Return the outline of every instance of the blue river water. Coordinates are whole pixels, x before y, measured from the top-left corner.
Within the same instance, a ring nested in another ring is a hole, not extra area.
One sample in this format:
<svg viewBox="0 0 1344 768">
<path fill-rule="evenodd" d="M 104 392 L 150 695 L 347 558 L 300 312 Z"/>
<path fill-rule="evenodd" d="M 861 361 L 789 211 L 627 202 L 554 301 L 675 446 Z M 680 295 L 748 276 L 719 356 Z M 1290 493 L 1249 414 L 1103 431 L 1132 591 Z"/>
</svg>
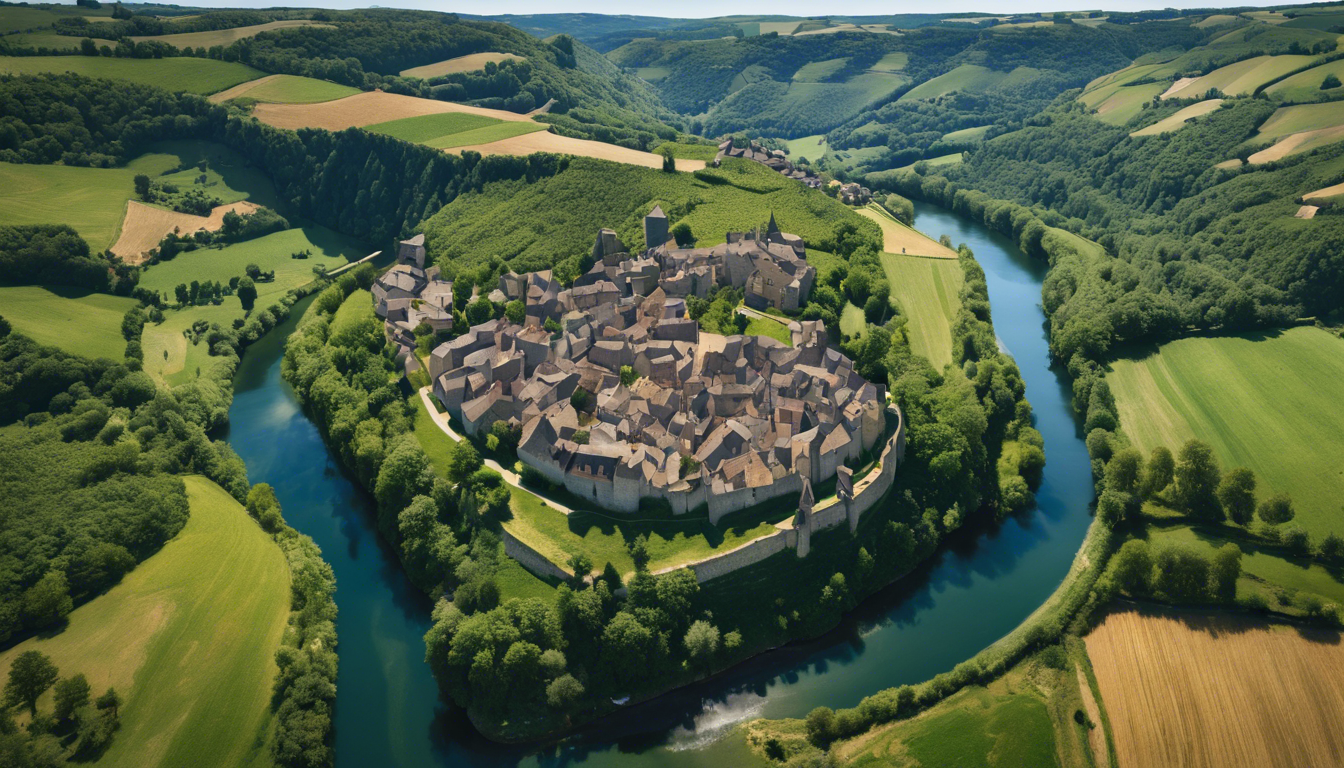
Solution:
<svg viewBox="0 0 1344 768">
<path fill-rule="evenodd" d="M 1068 570 L 1090 522 L 1091 480 L 1086 450 L 1070 411 L 1067 375 L 1051 367 L 1039 294 L 1046 267 L 1024 255 L 1013 241 L 940 207 L 916 204 L 916 227 L 935 237 L 944 234 L 971 247 L 986 273 L 996 333 L 1019 365 L 1045 444 L 1047 464 L 1036 508 L 997 525 L 963 528 L 924 568 L 870 598 L 838 628 L 820 639 L 766 653 L 720 676 L 629 709 L 555 745 L 537 748 L 496 746 L 477 735 L 459 711 L 441 701 L 424 659 L 423 635 L 430 625 L 428 601 L 403 577 L 393 553 L 378 539 L 370 499 L 343 474 L 280 375 L 283 344 L 299 313 L 248 350 L 237 375 L 228 440 L 248 465 L 250 481 L 273 484 L 289 524 L 316 540 L 336 573 L 340 667 L 336 708 L 336 764 L 341 768 L 376 765 L 419 766 L 719 766 L 735 764 L 740 742 L 719 738 L 738 722 L 757 717 L 801 717 L 816 706 L 846 707 L 883 688 L 922 681 L 955 666 L 1011 631 L 1053 592 Z"/>
</svg>

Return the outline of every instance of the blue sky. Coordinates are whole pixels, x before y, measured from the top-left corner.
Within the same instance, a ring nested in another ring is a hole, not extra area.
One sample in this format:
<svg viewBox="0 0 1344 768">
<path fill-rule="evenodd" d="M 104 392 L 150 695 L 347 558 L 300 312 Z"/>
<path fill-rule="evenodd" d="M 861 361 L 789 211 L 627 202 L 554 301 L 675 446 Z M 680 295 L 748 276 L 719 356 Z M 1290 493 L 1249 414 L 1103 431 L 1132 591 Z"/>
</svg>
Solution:
<svg viewBox="0 0 1344 768">
<path fill-rule="evenodd" d="M 982 12 L 992 15 L 1046 11 L 1092 9 L 1098 7 L 1054 0 L 1023 0 L 1009 3 L 978 0 L 943 0 L 939 2 L 892 2 L 888 0 L 848 0 L 840 4 L 823 0 L 772 0 L 768 3 L 738 3 L 722 0 L 679 0 L 674 4 L 639 4 L 609 0 L 495 0 L 472 2 L 435 2 L 431 0 L 396 0 L 379 4 L 383 7 L 412 8 L 478 14 L 519 14 L 581 12 L 654 16 L 674 15 L 681 18 L 763 13 L 804 16 L 832 14 L 857 15 L 877 15 L 907 13 L 941 13 Z M 291 6 L 340 8 L 345 9 L 371 7 L 367 2 L 343 0 L 228 0 L 222 1 L 178 0 L 179 4 L 213 7 L 258 8 Z M 1169 7 L 1184 8 L 1209 8 L 1215 2 L 1145 2 L 1141 0 L 1112 0 L 1103 6 L 1106 10 L 1129 11 Z M 1269 2 L 1240 2 L 1240 7 L 1269 5 Z"/>
</svg>

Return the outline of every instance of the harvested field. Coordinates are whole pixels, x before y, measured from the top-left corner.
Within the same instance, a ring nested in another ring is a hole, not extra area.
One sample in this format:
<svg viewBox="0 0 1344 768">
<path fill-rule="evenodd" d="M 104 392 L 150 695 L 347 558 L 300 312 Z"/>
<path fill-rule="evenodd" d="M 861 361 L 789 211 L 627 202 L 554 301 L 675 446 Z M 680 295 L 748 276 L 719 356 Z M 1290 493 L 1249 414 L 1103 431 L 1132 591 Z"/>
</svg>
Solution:
<svg viewBox="0 0 1344 768">
<path fill-rule="evenodd" d="M 448 151 L 456 152 L 475 151 L 485 155 L 497 154 L 523 156 L 538 152 L 559 153 L 589 157 L 657 169 L 662 167 L 663 156 L 605 143 L 562 136 L 544 130 L 489 143 L 456 147 Z M 676 168 L 680 171 L 693 171 L 705 168 L 706 163 L 702 160 L 676 159 Z"/>
<path fill-rule="evenodd" d="M 868 207 L 856 209 L 856 213 L 877 223 L 882 230 L 884 238 L 883 250 L 887 253 L 917 255 L 953 259 L 957 258 L 957 253 L 925 235 L 903 224 L 892 217 L 884 210 L 871 203 Z"/>
<path fill-rule="evenodd" d="M 525 58 L 511 53 L 489 52 L 482 52 L 453 58 L 435 63 L 407 69 L 400 72 L 401 77 L 414 77 L 428 79 L 454 73 L 472 72 L 484 69 L 487 63 L 498 63 L 512 59 L 519 60 Z"/>
<path fill-rule="evenodd" d="M 1344 139 L 1344 125 L 1317 130 L 1301 132 L 1284 137 L 1271 146 L 1247 157 L 1250 164 L 1261 164 L 1279 160 L 1296 153 L 1309 151 Z"/>
<path fill-rule="evenodd" d="M 1176 80 L 1172 84 L 1168 89 L 1161 94 L 1160 98 L 1165 99 L 1182 90 L 1199 79 L 1195 77 L 1184 77 Z"/>
<path fill-rule="evenodd" d="M 1085 640 L 1110 719 L 1119 767 L 1180 766 L 1187 768 L 1221 768 L 1225 766 L 1324 766 L 1344 763 L 1344 732 L 1337 726 L 1344 718 L 1344 649 L 1339 632 L 1268 624 L 1240 616 L 1179 612 L 1126 610 L 1109 615 Z"/>
<path fill-rule="evenodd" d="M 175 231 L 183 236 L 203 229 L 213 232 L 222 227 L 224 215 L 229 212 L 247 214 L 257 210 L 260 206 L 244 201 L 216 206 L 208 217 L 199 216 L 158 208 L 131 199 L 128 204 L 120 235 L 110 250 L 128 264 L 139 264 L 146 260 L 146 254 L 168 234 Z"/>
<path fill-rule="evenodd" d="M 1174 87 L 1162 94 L 1162 98 L 1180 97 L 1185 98 L 1200 95 L 1212 87 L 1227 95 L 1248 95 L 1261 85 L 1270 82 L 1312 62 L 1315 57 L 1307 55 L 1277 55 L 1254 57 L 1217 69 L 1178 88 Z"/>
<path fill-rule="evenodd" d="M 1218 109 L 1223 102 L 1223 99 L 1209 99 L 1186 107 L 1171 115 L 1151 125 L 1130 134 L 1130 136 L 1149 136 L 1172 132 L 1185 127 L 1187 121 L 1210 114 Z"/>
<path fill-rule="evenodd" d="M 1325 198 L 1332 197 L 1344 193 L 1344 183 L 1322 188 L 1304 195 L 1304 199 Z"/>
<path fill-rule="evenodd" d="M 153 36 L 132 36 L 134 42 L 150 41 L 162 42 L 178 48 L 191 47 L 200 47 L 227 46 L 239 40 L 251 37 L 259 33 L 279 29 L 308 26 L 333 28 L 333 25 L 320 23 L 308 20 L 279 20 L 263 24 L 227 29 Z"/>
<path fill-rule="evenodd" d="M 487 109 L 454 103 L 386 93 L 381 91 L 371 91 L 332 101 L 315 104 L 257 104 L 253 114 L 263 122 L 276 127 L 293 130 L 306 127 L 337 131 L 352 127 L 360 127 L 404 118 L 452 112 L 460 112 L 487 116 L 506 121 L 530 121 L 527 116 L 501 110 Z"/>
</svg>

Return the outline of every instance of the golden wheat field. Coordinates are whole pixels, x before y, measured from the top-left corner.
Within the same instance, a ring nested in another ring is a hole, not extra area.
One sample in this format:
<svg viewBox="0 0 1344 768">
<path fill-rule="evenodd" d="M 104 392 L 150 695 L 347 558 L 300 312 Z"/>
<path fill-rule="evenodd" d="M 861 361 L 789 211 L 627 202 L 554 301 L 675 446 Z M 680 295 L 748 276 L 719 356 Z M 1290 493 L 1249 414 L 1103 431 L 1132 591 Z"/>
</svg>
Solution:
<svg viewBox="0 0 1344 768">
<path fill-rule="evenodd" d="M 252 113 L 261 121 L 279 128 L 294 130 L 307 127 L 337 131 L 405 118 L 451 112 L 462 112 L 481 115 L 507 121 L 530 121 L 528 116 L 502 110 L 489 109 L 448 102 L 387 93 L 380 91 L 370 91 L 331 101 L 307 104 L 257 104 Z"/>
<path fill-rule="evenodd" d="M 538 131 L 485 144 L 455 147 L 445 150 L 456 154 L 468 150 L 487 155 L 509 155 L 524 156 L 538 152 L 547 152 L 589 157 L 651 168 L 661 168 L 663 160 L 661 155 L 618 146 L 613 144 L 564 136 L 544 131 Z M 706 165 L 705 161 L 677 158 L 675 162 L 677 170 L 689 172 L 704 169 Z"/>
<path fill-rule="evenodd" d="M 509 60 L 520 60 L 524 58 L 512 53 L 484 52 L 461 56 L 422 66 L 406 69 L 400 72 L 401 77 L 415 77 L 428 79 L 453 73 L 478 71 L 483 69 L 487 63 L 498 63 Z"/>
<path fill-rule="evenodd" d="M 1323 766 L 1344 766 L 1344 642 L 1338 632 L 1270 624 L 1232 615 L 1126 610 L 1111 614 L 1086 637 L 1086 645 L 1111 723 L 1119 768 L 1175 767 L 1192 768 Z"/>
<path fill-rule="evenodd" d="M 110 248 L 111 252 L 130 264 L 140 264 L 150 249 L 155 248 L 168 233 L 175 231 L 183 235 L 190 234 L 202 229 L 216 231 L 222 227 L 224 215 L 229 212 L 248 214 L 260 207 L 245 200 L 215 207 L 208 217 L 176 212 L 148 205 L 133 200 L 129 201 L 120 234 L 115 244 Z"/>
</svg>

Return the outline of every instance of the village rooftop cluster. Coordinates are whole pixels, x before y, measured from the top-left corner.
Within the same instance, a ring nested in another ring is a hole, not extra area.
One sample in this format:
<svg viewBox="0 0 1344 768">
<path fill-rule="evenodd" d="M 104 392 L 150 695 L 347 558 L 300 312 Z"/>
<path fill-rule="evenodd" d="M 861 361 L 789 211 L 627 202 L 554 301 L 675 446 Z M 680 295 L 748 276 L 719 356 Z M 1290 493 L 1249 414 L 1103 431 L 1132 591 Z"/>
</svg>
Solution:
<svg viewBox="0 0 1344 768">
<path fill-rule="evenodd" d="M 769 337 L 705 334 L 687 314 L 686 297 L 707 297 L 714 286 L 742 289 L 748 305 L 794 311 L 807 301 L 815 276 L 800 238 L 780 231 L 772 218 L 763 231 L 728 234 L 724 244 L 707 248 L 678 248 L 668 237 L 667 219 L 657 207 L 644 219 L 645 242 L 656 244 L 641 254 L 631 254 L 612 230 L 600 230 L 593 248 L 593 269 L 565 289 L 546 272 L 501 275 L 493 301 L 524 301 L 527 316 L 521 325 L 502 317 L 479 325 L 434 349 L 428 361 L 434 396 L 470 435 L 482 434 L 500 420 L 521 431 L 518 458 L 552 482 L 611 511 L 634 512 L 648 499 L 664 499 L 676 514 L 706 506 L 712 519 L 788 493 L 812 497 L 811 486 L 828 480 L 872 449 L 885 430 L 885 389 L 860 377 L 849 358 L 829 347 L 821 321 L 790 322 L 793 346 Z M 432 267 L 426 270 L 423 235 L 401 243 L 399 262 L 373 286 L 374 301 L 391 339 L 411 352 L 414 330 L 422 321 L 436 328 L 452 327 L 452 286 Z"/>
</svg>

